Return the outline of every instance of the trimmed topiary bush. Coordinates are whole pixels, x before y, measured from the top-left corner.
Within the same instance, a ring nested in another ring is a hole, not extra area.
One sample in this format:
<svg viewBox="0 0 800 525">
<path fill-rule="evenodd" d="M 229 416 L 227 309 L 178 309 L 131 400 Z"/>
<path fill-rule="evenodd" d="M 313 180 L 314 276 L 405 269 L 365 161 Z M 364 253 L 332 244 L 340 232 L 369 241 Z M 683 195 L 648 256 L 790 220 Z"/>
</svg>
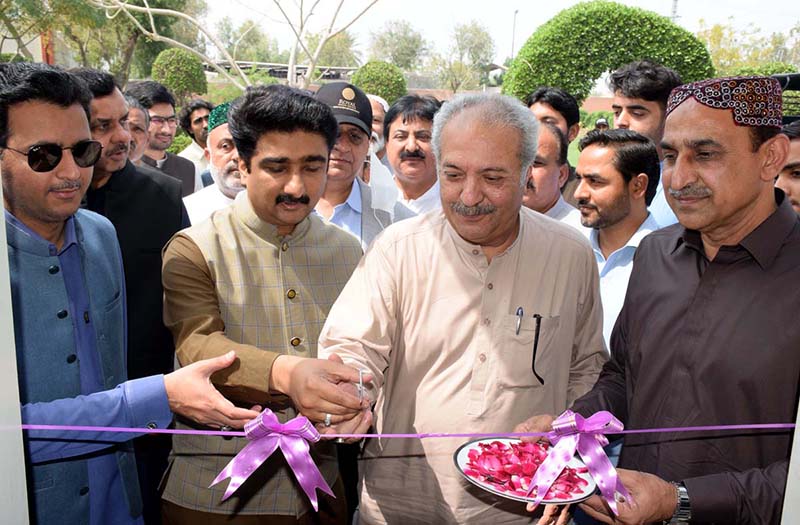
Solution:
<svg viewBox="0 0 800 525">
<path fill-rule="evenodd" d="M 387 62 L 379 61 L 370 61 L 356 71 L 352 76 L 351 83 L 361 88 L 364 92 L 377 95 L 383 97 L 390 105 L 399 98 L 407 94 L 407 86 L 405 78 L 401 70 L 396 66 Z"/>
<path fill-rule="evenodd" d="M 612 71 L 635 60 L 650 59 L 676 70 L 685 82 L 713 77 L 714 70 L 710 56 L 704 44 L 689 32 L 656 13 L 603 0 L 582 3 L 562 11 L 540 27 L 524 44 L 508 69 L 503 82 L 503 92 L 522 99 L 537 87 L 544 85 L 560 87 L 573 95 L 581 103 L 589 94 L 597 78 L 607 71 Z"/>
<path fill-rule="evenodd" d="M 740 68 L 734 72 L 734 76 L 768 76 L 785 73 L 795 73 L 800 72 L 797 67 L 791 64 L 783 62 L 768 62 L 755 67 L 744 67 Z"/>
<path fill-rule="evenodd" d="M 205 94 L 207 90 L 207 83 L 202 63 L 196 56 L 183 49 L 177 48 L 171 48 L 161 52 L 153 63 L 151 71 L 152 79 L 165 85 L 173 93 L 180 107 L 192 94 Z"/>
</svg>

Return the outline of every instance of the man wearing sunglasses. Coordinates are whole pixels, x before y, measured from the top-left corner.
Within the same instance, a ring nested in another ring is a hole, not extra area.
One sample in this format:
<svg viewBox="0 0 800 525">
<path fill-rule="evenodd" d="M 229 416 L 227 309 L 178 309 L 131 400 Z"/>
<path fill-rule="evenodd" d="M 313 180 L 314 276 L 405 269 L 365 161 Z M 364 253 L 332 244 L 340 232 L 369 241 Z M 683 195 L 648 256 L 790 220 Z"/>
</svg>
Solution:
<svg viewBox="0 0 800 525">
<path fill-rule="evenodd" d="M 125 94 L 136 98 L 147 110 L 149 114 L 149 143 L 141 160 L 146 164 L 180 180 L 182 184 L 182 197 L 187 196 L 203 188 L 199 172 L 196 172 L 195 165 L 190 160 L 171 153 L 166 150 L 172 145 L 177 130 L 178 120 L 175 109 L 175 100 L 173 96 L 165 86 L 155 81 L 140 81 L 128 85 Z"/>
<path fill-rule="evenodd" d="M 163 428 L 170 423 L 173 411 L 208 424 L 240 426 L 258 413 L 234 407 L 209 385 L 209 375 L 233 363 L 232 354 L 169 374 L 126 381 L 126 309 L 122 262 L 114 228 L 104 217 L 78 208 L 92 177 L 92 167 L 101 157 L 102 146 L 91 138 L 88 116 L 91 94 L 75 76 L 45 64 L 0 64 L 0 159 L 22 417 L 23 423 L 36 424 Z M 135 435 L 126 433 L 28 431 L 25 435 L 27 475 L 32 523 L 141 524 L 141 496 L 132 454 L 125 442 Z"/>
<path fill-rule="evenodd" d="M 110 73 L 87 68 L 79 68 L 70 71 L 85 82 L 93 96 L 90 106 L 90 126 L 92 137 L 103 145 L 103 153 L 94 167 L 93 177 L 85 199 L 86 208 L 108 218 L 115 227 L 121 250 L 125 276 L 128 322 L 128 377 L 133 379 L 172 372 L 174 364 L 174 345 L 172 337 L 163 322 L 163 289 L 161 281 L 161 250 L 176 232 L 189 226 L 189 219 L 181 200 L 181 185 L 178 180 L 148 166 L 136 167 L 127 157 L 131 137 L 128 119 L 130 109 Z M 144 499 L 145 521 L 155 524 L 159 514 L 158 484 L 165 470 L 171 441 L 169 436 L 153 435 L 136 439 L 134 443 Z"/>
</svg>

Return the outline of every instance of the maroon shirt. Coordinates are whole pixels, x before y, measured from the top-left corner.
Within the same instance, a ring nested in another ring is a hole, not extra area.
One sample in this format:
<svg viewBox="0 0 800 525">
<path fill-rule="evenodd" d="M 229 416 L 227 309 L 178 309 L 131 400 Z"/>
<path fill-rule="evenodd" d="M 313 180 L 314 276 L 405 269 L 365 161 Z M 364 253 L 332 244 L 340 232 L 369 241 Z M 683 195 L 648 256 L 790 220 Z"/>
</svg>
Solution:
<svg viewBox="0 0 800 525">
<path fill-rule="evenodd" d="M 700 234 L 678 224 L 652 233 L 642 241 L 636 253 L 625 302 L 611 337 L 611 356 L 592 390 L 574 403 L 574 410 L 586 416 L 598 410 L 610 410 L 630 429 L 643 428 L 768 423 L 795 423 L 800 377 L 800 220 L 781 191 L 776 191 L 777 210 L 736 246 L 723 246 L 712 262 L 705 256 Z M 652 473 L 670 481 L 684 481 L 691 501 L 693 523 L 779 523 L 786 481 L 791 440 L 791 431 L 716 432 L 626 435 L 619 467 Z"/>
</svg>

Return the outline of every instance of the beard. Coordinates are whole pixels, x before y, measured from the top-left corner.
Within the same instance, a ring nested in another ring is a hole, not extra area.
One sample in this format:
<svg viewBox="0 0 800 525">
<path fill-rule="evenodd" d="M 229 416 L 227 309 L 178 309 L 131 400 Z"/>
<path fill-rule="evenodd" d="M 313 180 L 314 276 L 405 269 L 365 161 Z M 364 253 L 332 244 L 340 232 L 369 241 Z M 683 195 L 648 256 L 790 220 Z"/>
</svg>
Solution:
<svg viewBox="0 0 800 525">
<path fill-rule="evenodd" d="M 234 161 L 229 161 L 221 170 L 211 163 L 209 165 L 209 170 L 211 175 L 221 192 L 226 196 L 230 198 L 235 198 L 235 196 L 245 188 L 242 184 L 238 167 L 238 162 Z"/>
<path fill-rule="evenodd" d="M 595 229 L 603 229 L 614 225 L 624 219 L 630 214 L 631 206 L 630 199 L 627 194 L 622 194 L 601 210 L 596 206 L 585 200 L 579 200 L 578 206 L 586 206 L 594 210 L 594 213 L 588 217 L 581 216 L 581 222 L 583 226 Z"/>
</svg>

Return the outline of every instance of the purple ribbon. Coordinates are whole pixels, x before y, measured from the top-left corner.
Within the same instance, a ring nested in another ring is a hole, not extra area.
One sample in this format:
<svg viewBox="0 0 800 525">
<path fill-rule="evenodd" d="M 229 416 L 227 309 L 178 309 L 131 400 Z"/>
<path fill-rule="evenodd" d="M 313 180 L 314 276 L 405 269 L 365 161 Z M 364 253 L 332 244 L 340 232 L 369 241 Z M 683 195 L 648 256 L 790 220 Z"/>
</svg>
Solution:
<svg viewBox="0 0 800 525">
<path fill-rule="evenodd" d="M 545 496 L 552 485 L 574 455 L 577 450 L 608 504 L 614 513 L 618 515 L 617 505 L 615 496 L 617 492 L 630 501 L 632 497 L 619 479 L 616 470 L 610 462 L 602 448 L 609 443 L 604 434 L 613 434 L 621 432 L 625 426 L 608 411 L 599 411 L 587 419 L 567 409 L 552 423 L 553 431 L 547 435 L 553 446 L 544 461 L 537 470 L 532 480 L 528 493 L 529 498 L 535 489 L 534 505 L 538 505 Z"/>
<path fill-rule="evenodd" d="M 288 464 L 294 473 L 298 482 L 308 497 L 315 511 L 319 510 L 316 488 L 334 497 L 333 492 L 323 478 L 310 455 L 308 442 L 318 442 L 321 436 L 305 416 L 298 416 L 284 424 L 280 423 L 274 413 L 266 408 L 259 416 L 244 425 L 245 435 L 249 442 L 226 466 L 212 482 L 212 486 L 230 477 L 230 481 L 222 499 L 223 502 L 232 495 L 246 480 L 254 472 L 269 458 L 276 449 L 280 448 Z"/>
</svg>

